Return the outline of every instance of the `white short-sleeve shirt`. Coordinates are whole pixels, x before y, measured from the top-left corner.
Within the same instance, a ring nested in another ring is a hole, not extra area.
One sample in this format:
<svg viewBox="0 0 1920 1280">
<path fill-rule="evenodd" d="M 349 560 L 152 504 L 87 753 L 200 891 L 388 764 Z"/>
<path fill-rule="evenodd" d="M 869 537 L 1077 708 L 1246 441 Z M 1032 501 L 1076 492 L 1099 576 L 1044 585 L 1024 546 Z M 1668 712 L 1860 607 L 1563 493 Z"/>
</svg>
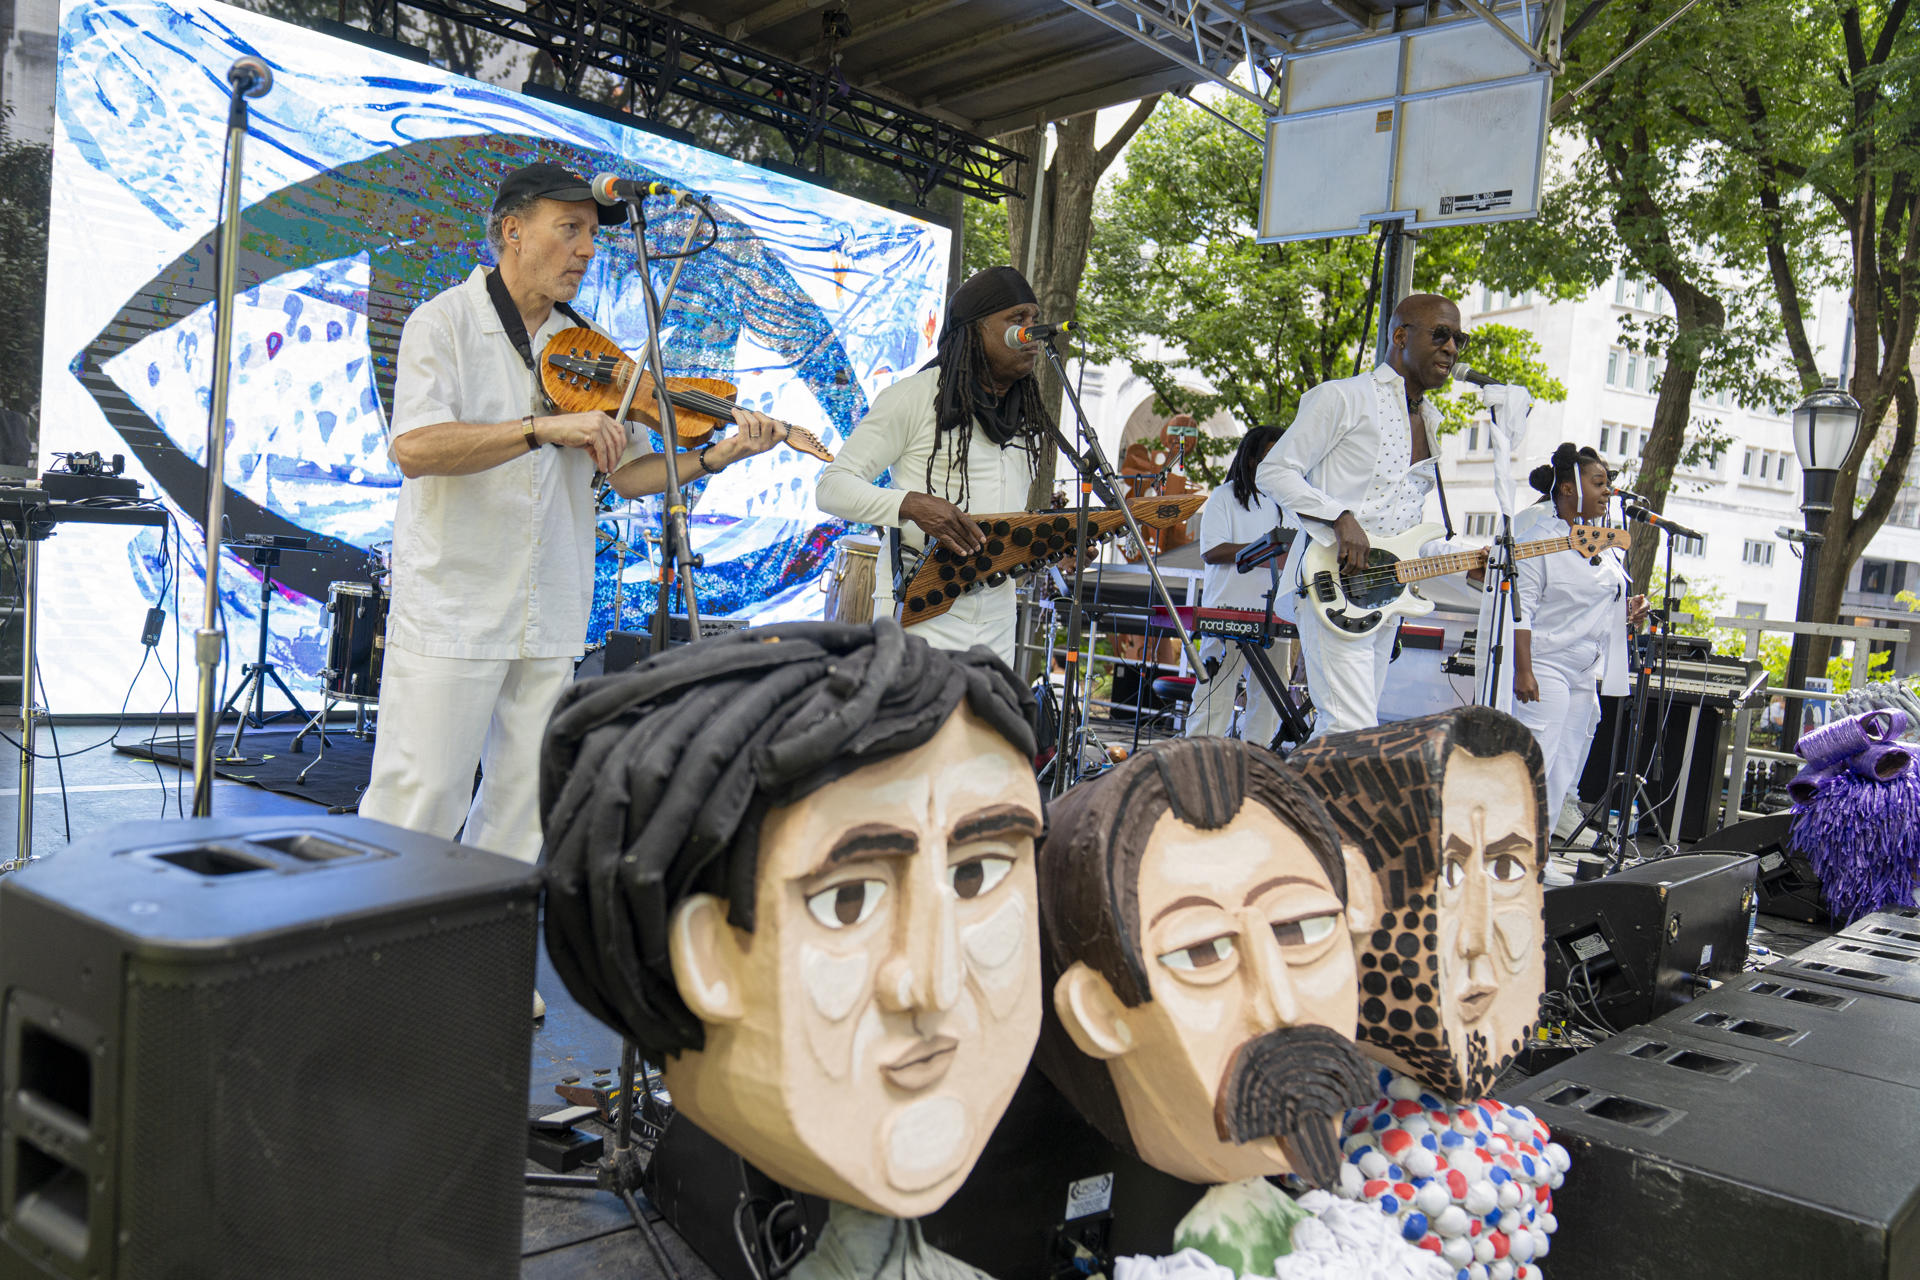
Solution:
<svg viewBox="0 0 1920 1280">
<path fill-rule="evenodd" d="M 395 523 L 388 642 L 427 656 L 490 659 L 572 657 L 582 653 L 593 597 L 596 510 L 591 484 L 595 466 L 585 450 L 546 446 L 474 475 L 410 477 L 402 483 Z M 398 353 L 390 440 L 418 428 L 446 423 L 490 424 L 548 412 L 535 380 L 512 343 L 487 293 L 484 268 L 476 268 L 466 280 L 428 300 L 413 312 L 403 327 Z M 536 358 L 551 337 L 574 323 L 556 309 L 530 343 Z M 622 464 L 650 450 L 645 431 L 637 431 Z"/>
<path fill-rule="evenodd" d="M 1237 499 L 1230 481 L 1214 489 L 1201 509 L 1198 539 L 1202 554 L 1221 544 L 1243 544 L 1257 540 L 1280 525 L 1283 517 L 1276 502 L 1257 492 L 1251 506 L 1243 506 Z M 1241 573 L 1230 563 L 1205 565 L 1204 604 L 1209 607 L 1264 609 L 1266 593 L 1272 585 L 1270 571 L 1265 565 L 1251 573 Z"/>
</svg>

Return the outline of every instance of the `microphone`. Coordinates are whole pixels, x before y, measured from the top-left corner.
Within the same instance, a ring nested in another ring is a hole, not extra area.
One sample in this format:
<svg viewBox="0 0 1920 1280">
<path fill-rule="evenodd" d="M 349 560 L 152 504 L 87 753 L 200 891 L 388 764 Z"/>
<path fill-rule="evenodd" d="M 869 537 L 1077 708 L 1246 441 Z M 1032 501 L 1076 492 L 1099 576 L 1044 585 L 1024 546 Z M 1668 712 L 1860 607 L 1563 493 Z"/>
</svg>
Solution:
<svg viewBox="0 0 1920 1280">
<path fill-rule="evenodd" d="M 1056 336 L 1077 336 L 1083 334 L 1085 326 L 1073 321 L 1068 321 L 1058 324 L 1039 323 L 1023 326 L 1011 326 L 1005 331 L 1004 338 L 1006 345 L 1011 348 L 1023 348 Z"/>
<path fill-rule="evenodd" d="M 1616 497 L 1624 499 L 1630 502 L 1644 506 L 1648 504 L 1649 500 L 1643 496 L 1620 487 L 1609 487 L 1606 492 L 1608 497 Z"/>
<path fill-rule="evenodd" d="M 1475 386 L 1483 387 L 1509 385 L 1500 379 L 1464 365 L 1455 365 L 1450 376 L 1455 380 L 1463 381 Z"/>
<path fill-rule="evenodd" d="M 273 80 L 272 74 L 266 63 L 258 57 L 245 56 L 236 60 L 229 69 L 227 79 L 233 91 L 242 97 L 255 98 L 262 96 L 271 88 Z"/>
<path fill-rule="evenodd" d="M 1702 539 L 1703 535 L 1691 529 L 1673 522 L 1644 506 L 1630 505 L 1626 507 L 1626 515 L 1632 520 L 1650 524 L 1672 536 L 1696 539 Z"/>
<path fill-rule="evenodd" d="M 595 175 L 589 184 L 593 197 L 600 204 L 609 206 L 623 202 L 638 202 L 652 196 L 690 197 L 693 193 L 658 182 L 640 182 L 603 171 Z"/>
</svg>

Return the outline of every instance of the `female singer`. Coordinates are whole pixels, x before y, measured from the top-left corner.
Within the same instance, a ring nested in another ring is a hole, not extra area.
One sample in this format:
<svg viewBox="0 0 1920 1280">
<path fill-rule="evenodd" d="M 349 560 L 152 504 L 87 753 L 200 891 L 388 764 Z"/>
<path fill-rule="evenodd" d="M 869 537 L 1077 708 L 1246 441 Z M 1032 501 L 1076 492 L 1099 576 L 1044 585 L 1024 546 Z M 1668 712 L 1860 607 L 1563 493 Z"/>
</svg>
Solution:
<svg viewBox="0 0 1920 1280">
<path fill-rule="evenodd" d="M 1203 600 L 1206 606 L 1264 611 L 1270 580 L 1267 570 L 1241 575 L 1233 562 L 1242 548 L 1280 526 L 1283 517 L 1277 503 L 1258 489 L 1255 472 L 1280 435 L 1278 427 L 1256 425 L 1244 435 L 1228 468 L 1226 482 L 1212 491 L 1200 513 L 1199 541 L 1204 565 Z M 1186 736 L 1227 736 L 1233 722 L 1237 690 L 1246 675 L 1246 709 L 1241 738 L 1264 747 L 1270 745 L 1279 725 L 1279 714 L 1257 680 L 1252 677 L 1240 647 L 1219 637 L 1206 637 L 1198 650 L 1203 667 L 1186 724 Z"/>
<path fill-rule="evenodd" d="M 1532 730 L 1545 756 L 1548 829 L 1556 825 L 1567 795 L 1584 766 L 1600 716 L 1599 695 L 1625 695 L 1629 670 L 1627 629 L 1647 612 L 1644 596 L 1628 597 L 1628 578 L 1622 552 L 1609 549 L 1591 561 L 1569 550 L 1519 561 L 1516 584 L 1518 611 L 1514 637 L 1514 714 Z M 1517 543 L 1569 536 L 1572 523 L 1594 523 L 1604 514 L 1611 473 L 1594 450 L 1562 443 L 1549 463 L 1535 469 L 1528 479 L 1545 496 L 1514 518 L 1513 535 Z"/>
</svg>

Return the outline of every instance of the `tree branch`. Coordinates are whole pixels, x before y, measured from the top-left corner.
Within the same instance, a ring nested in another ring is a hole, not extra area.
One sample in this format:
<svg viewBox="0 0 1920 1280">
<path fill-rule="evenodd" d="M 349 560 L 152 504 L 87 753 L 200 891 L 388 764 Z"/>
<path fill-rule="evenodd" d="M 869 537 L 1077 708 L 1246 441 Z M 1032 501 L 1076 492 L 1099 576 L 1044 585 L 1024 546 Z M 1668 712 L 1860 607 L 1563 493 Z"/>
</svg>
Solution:
<svg viewBox="0 0 1920 1280">
<path fill-rule="evenodd" d="M 1094 157 L 1094 173 L 1103 174 L 1155 109 L 1162 95 L 1157 95 L 1140 100 L 1127 119 L 1107 143 L 1096 150 Z"/>
</svg>

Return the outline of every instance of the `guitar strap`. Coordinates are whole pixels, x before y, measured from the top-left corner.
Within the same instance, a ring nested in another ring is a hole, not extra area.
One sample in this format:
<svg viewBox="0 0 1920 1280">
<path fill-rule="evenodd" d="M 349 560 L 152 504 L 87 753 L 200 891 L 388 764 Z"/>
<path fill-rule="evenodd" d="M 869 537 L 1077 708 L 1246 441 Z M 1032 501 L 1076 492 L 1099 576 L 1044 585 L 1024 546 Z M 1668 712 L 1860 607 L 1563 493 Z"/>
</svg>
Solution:
<svg viewBox="0 0 1920 1280">
<path fill-rule="evenodd" d="M 1444 483 L 1440 473 L 1439 461 L 1437 457 L 1433 458 L 1436 490 L 1439 501 L 1446 538 L 1451 541 L 1455 536 L 1444 488 Z"/>
<path fill-rule="evenodd" d="M 489 298 L 506 333 L 529 372 L 534 375 L 535 384 L 549 413 L 556 412 L 556 407 L 546 394 L 532 351 L 531 340 L 521 316 L 497 268 L 488 270 L 485 278 Z M 564 301 L 555 304 L 562 315 L 579 327 L 592 327 Z"/>
</svg>

